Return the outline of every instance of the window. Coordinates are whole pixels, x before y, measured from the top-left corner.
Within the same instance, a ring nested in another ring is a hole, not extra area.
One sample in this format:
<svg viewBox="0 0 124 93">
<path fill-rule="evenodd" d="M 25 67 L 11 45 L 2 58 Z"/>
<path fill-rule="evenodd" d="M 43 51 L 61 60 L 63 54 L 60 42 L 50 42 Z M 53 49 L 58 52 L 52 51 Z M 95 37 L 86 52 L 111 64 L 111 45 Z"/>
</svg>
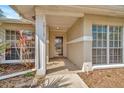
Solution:
<svg viewBox="0 0 124 93">
<path fill-rule="evenodd" d="M 93 41 L 93 48 L 92 52 L 93 58 L 92 57 L 93 63 L 94 64 L 107 64 L 107 57 L 106 56 L 107 52 L 106 54 L 107 48 L 107 26 L 105 25 L 93 25 L 92 27 Z"/>
<path fill-rule="evenodd" d="M 35 47 L 34 43 L 35 39 L 34 41 L 34 33 L 32 31 L 24 30 L 18 31 L 10 30 L 6 30 L 6 38 L 5 38 L 7 43 L 5 56 L 5 60 L 19 60 L 23 59 L 21 60 L 28 59 L 34 59 L 35 55 L 35 50 L 34 45 Z M 22 41 L 23 40 L 25 41 Z"/>
<path fill-rule="evenodd" d="M 118 63 L 122 63 L 122 32 L 123 30 L 121 26 L 109 26 L 109 31 L 107 31 L 107 25 L 92 25 L 92 31 L 93 39 L 92 48 L 93 46 L 92 53 L 92 58 L 93 64 L 106 64 L 110 63 L 108 64 L 115 63 L 113 64 Z M 107 59 L 109 59 L 109 62 L 107 62 Z M 107 55 L 108 53 L 109 55 L 109 56 Z"/>
<path fill-rule="evenodd" d="M 20 46 L 18 46 L 18 41 L 17 36 L 18 36 L 16 32 L 16 31 L 11 30 L 10 32 L 10 30 L 6 30 L 6 43 L 8 43 L 7 46 L 5 56 L 5 60 L 19 60 L 20 58 Z"/>
<path fill-rule="evenodd" d="M 109 63 L 122 63 L 122 35 L 123 33 L 122 32 L 123 30 L 121 26 L 109 26 Z"/>
</svg>

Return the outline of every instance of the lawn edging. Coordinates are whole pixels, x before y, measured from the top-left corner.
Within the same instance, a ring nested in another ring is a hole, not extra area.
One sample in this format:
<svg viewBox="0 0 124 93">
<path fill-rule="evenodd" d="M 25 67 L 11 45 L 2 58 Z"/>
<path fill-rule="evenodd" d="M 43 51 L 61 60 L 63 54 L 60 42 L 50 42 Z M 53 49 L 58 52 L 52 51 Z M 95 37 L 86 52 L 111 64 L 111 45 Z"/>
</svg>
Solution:
<svg viewBox="0 0 124 93">
<path fill-rule="evenodd" d="M 36 69 L 32 69 L 24 71 L 13 73 L 8 75 L 0 76 L 0 80 L 6 79 L 17 76 L 25 74 L 31 72 L 36 71 Z"/>
<path fill-rule="evenodd" d="M 80 79 L 81 83 L 83 84 L 83 88 L 89 88 L 86 83 L 82 80 L 80 76 L 77 74 L 77 75 Z"/>
</svg>

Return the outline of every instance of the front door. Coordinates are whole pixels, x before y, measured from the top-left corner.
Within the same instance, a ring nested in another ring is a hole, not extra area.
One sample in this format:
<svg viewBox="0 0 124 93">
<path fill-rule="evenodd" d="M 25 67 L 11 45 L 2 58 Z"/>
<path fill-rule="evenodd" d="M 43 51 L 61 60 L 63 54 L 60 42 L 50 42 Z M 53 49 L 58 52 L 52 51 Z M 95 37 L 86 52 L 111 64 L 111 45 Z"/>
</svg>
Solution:
<svg viewBox="0 0 124 93">
<path fill-rule="evenodd" d="M 55 40 L 55 52 L 56 54 L 55 53 L 56 57 L 64 56 L 63 55 L 63 37 L 56 37 Z"/>
</svg>

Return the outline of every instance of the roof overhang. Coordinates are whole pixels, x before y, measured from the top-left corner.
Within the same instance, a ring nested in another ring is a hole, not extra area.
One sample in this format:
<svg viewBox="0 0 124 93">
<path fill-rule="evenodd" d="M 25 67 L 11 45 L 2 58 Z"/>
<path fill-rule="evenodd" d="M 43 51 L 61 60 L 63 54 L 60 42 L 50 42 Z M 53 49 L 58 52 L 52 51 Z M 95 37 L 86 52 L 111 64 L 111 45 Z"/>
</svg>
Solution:
<svg viewBox="0 0 124 93">
<path fill-rule="evenodd" d="M 32 5 L 12 5 L 11 7 L 18 13 L 23 17 L 30 20 L 34 20 L 32 19 L 34 18 L 36 14 L 35 12 L 35 8 L 36 8 L 40 9 L 38 11 L 41 13 L 49 15 L 61 15 L 66 14 L 64 15 L 70 16 L 72 16 L 70 15 L 80 17 L 84 14 L 91 14 L 100 15 L 111 16 L 124 17 L 124 6 L 110 5 L 81 5 L 83 6 L 79 5 L 81 6 L 67 5 L 36 5 L 38 6 Z"/>
<path fill-rule="evenodd" d="M 12 23 L 25 24 L 35 24 L 31 21 L 26 19 L 21 18 L 23 19 L 12 19 L 4 17 L 1 17 L 0 20 L 1 23 Z"/>
</svg>

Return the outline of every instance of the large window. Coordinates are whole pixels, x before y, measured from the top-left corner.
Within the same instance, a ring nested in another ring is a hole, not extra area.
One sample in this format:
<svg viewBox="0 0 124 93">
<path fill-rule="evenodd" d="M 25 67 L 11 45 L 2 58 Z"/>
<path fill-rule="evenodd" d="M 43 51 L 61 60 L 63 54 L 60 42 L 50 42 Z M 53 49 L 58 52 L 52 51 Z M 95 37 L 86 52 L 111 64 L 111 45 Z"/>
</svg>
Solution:
<svg viewBox="0 0 124 93">
<path fill-rule="evenodd" d="M 93 61 L 93 64 L 107 64 L 107 26 L 105 25 L 93 25 L 92 29 L 93 37 L 93 48 L 92 52 L 93 58 L 92 57 Z"/>
<path fill-rule="evenodd" d="M 20 46 L 18 46 L 18 44 L 19 36 L 17 32 L 12 30 L 10 31 L 11 30 L 6 30 L 6 35 L 5 33 L 6 37 L 6 43 L 9 43 L 6 45 L 8 45 L 6 49 L 5 58 L 5 60 L 16 60 L 20 59 Z"/>
<path fill-rule="evenodd" d="M 122 27 L 120 26 L 109 26 L 109 63 L 122 63 L 122 33 L 123 35 L 122 31 Z"/>
<path fill-rule="evenodd" d="M 120 26 L 109 26 L 109 30 L 107 27 L 107 25 L 92 25 L 92 31 L 93 39 L 92 48 L 93 46 L 92 53 L 92 58 L 93 64 L 103 64 L 118 63 L 122 63 L 122 27 Z"/>
<path fill-rule="evenodd" d="M 26 30 L 17 31 L 11 30 L 6 30 L 5 37 L 6 35 L 6 43 L 8 43 L 7 46 L 5 56 L 5 60 L 19 60 L 30 59 L 34 59 L 35 55 L 34 52 L 35 54 L 34 41 L 34 33 L 32 31 Z"/>
</svg>

